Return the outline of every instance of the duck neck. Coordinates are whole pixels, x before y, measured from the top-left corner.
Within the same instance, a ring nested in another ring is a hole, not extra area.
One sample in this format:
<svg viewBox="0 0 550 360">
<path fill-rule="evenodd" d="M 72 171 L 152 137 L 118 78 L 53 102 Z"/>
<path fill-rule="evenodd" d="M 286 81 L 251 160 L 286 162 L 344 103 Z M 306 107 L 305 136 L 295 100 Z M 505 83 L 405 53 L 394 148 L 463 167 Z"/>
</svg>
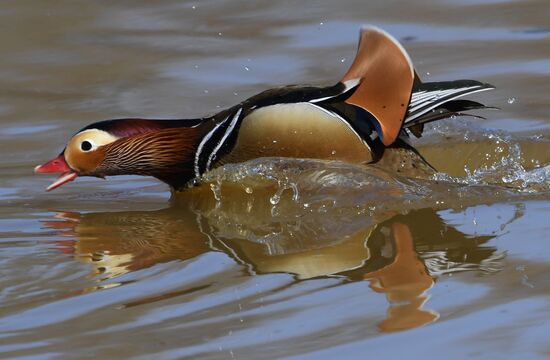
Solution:
<svg viewBox="0 0 550 360">
<path fill-rule="evenodd" d="M 98 170 L 101 176 L 118 175 L 136 175 L 153 176 L 166 183 L 176 190 L 183 188 L 195 176 L 194 167 L 194 159 L 199 143 L 210 126 L 207 124 L 194 127 L 186 127 L 163 129 L 158 131 L 145 133 L 120 139 L 104 147 L 104 159 Z"/>
</svg>

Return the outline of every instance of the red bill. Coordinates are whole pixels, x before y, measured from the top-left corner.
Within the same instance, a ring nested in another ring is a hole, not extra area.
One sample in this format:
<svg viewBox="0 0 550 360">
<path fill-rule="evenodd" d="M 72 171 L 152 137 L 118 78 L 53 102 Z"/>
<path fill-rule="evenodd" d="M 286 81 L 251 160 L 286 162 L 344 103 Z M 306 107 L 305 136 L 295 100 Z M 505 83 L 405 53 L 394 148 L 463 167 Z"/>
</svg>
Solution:
<svg viewBox="0 0 550 360">
<path fill-rule="evenodd" d="M 35 173 L 61 173 L 57 180 L 47 187 L 47 191 L 52 190 L 62 185 L 75 179 L 79 175 L 70 168 L 65 159 L 63 154 L 60 154 L 59 156 L 45 163 L 46 164 L 36 166 L 34 170 Z"/>
</svg>

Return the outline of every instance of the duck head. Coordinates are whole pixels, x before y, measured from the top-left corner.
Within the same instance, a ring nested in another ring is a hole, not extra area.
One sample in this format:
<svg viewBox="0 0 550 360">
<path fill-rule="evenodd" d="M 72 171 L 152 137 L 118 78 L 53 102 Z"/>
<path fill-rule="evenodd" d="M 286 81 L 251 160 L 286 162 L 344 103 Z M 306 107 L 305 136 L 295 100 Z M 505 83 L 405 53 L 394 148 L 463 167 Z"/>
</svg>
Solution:
<svg viewBox="0 0 550 360">
<path fill-rule="evenodd" d="M 41 165 L 35 167 L 34 173 L 58 173 L 62 174 L 52 184 L 47 187 L 48 191 L 55 189 L 79 176 L 90 176 L 102 178 L 117 175 L 138 175 L 153 176 L 167 183 L 176 190 L 184 186 L 193 176 L 193 163 L 194 153 L 202 135 L 200 122 L 192 120 L 185 121 L 171 120 L 118 119 L 98 122 L 90 125 L 77 132 L 68 142 L 63 151 L 55 158 Z"/>
</svg>

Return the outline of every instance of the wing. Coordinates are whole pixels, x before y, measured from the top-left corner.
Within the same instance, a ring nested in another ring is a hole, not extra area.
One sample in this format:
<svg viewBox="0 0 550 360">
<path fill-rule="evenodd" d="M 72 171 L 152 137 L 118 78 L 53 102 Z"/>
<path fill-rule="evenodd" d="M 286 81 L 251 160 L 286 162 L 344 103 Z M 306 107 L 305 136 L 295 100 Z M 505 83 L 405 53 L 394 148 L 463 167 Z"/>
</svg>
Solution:
<svg viewBox="0 0 550 360">
<path fill-rule="evenodd" d="M 413 65 L 408 55 L 398 41 L 384 31 L 374 27 L 365 27 L 361 29 L 359 46 L 356 57 L 351 67 L 341 81 L 359 80 L 360 84 L 355 91 L 345 102 L 359 107 L 369 112 L 377 119 L 378 133 L 384 145 L 391 145 L 399 135 L 407 110 L 415 77 Z"/>
<path fill-rule="evenodd" d="M 492 85 L 473 80 L 456 80 L 454 81 L 449 81 L 425 83 L 419 83 L 415 88 L 410 103 L 405 121 L 406 126 L 409 124 L 415 124 L 415 120 L 426 114 L 431 110 L 435 109 L 458 98 L 474 93 L 495 89 Z M 469 110 L 473 108 L 459 109 L 462 110 Z"/>
<path fill-rule="evenodd" d="M 219 113 L 210 118 L 216 125 L 209 131 L 199 145 L 195 157 L 194 170 L 197 177 L 209 169 L 224 155 L 230 152 L 235 143 L 242 121 L 255 111 L 275 105 L 294 104 L 304 103 L 313 105 L 317 103 L 336 101 L 339 99 L 348 97 L 358 85 L 358 80 L 352 80 L 340 82 L 333 86 L 327 87 L 299 86 L 288 86 L 267 90 L 249 98 L 241 103 Z M 334 114 L 335 121 L 341 121 L 338 115 Z"/>
</svg>

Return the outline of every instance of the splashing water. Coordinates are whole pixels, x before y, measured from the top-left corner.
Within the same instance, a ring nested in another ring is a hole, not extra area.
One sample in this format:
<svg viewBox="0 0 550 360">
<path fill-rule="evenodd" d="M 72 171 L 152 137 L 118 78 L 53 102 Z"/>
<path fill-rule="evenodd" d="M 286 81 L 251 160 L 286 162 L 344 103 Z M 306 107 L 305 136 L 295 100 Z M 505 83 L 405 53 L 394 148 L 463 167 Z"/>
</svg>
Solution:
<svg viewBox="0 0 550 360">
<path fill-rule="evenodd" d="M 453 124 L 438 124 L 433 128 L 434 132 L 447 135 L 459 132 L 466 142 L 489 142 L 484 156 L 486 161 L 491 163 L 473 169 L 467 163 L 464 167 L 466 177 L 457 177 L 442 173 L 435 174 L 432 180 L 451 182 L 468 185 L 491 185 L 502 186 L 523 192 L 550 192 L 550 164 L 541 165 L 539 159 L 530 159 L 523 153 L 521 142 L 511 134 L 498 131 L 478 130 L 469 123 L 465 127 L 464 123 L 455 120 Z M 528 140 L 540 142 L 541 148 L 547 140 L 540 136 Z"/>
</svg>

